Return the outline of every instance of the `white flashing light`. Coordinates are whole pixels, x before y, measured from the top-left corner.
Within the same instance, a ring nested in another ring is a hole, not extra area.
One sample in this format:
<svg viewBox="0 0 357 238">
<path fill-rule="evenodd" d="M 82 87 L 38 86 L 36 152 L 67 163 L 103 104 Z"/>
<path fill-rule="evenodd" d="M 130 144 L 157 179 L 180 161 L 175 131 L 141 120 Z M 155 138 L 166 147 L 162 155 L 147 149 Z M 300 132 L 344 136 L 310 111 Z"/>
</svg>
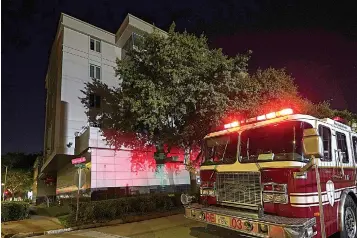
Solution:
<svg viewBox="0 0 357 238">
<path fill-rule="evenodd" d="M 257 119 L 259 121 L 266 120 L 266 116 L 264 115 L 260 115 L 262 116 L 258 116 Z"/>
<path fill-rule="evenodd" d="M 272 119 L 277 117 L 275 116 L 277 116 L 275 112 L 271 112 L 273 113 L 269 113 L 265 115 L 266 117 L 266 119 Z"/>
<path fill-rule="evenodd" d="M 289 108 L 285 109 L 284 109 L 276 113 L 278 117 L 279 116 L 282 116 L 289 115 L 293 114 L 293 110 Z"/>
<path fill-rule="evenodd" d="M 255 118 L 248 119 L 247 122 L 252 121 L 256 121 L 254 120 L 260 121 L 272 119 L 274 118 L 288 115 L 293 114 L 293 110 L 289 108 L 287 108 L 282 110 L 281 110 L 277 112 L 273 112 L 263 115 L 261 115 Z"/>
<path fill-rule="evenodd" d="M 227 124 L 224 125 L 224 128 L 227 129 L 235 127 L 238 127 L 239 126 L 239 122 L 238 121 L 234 121 L 234 122 Z"/>
</svg>

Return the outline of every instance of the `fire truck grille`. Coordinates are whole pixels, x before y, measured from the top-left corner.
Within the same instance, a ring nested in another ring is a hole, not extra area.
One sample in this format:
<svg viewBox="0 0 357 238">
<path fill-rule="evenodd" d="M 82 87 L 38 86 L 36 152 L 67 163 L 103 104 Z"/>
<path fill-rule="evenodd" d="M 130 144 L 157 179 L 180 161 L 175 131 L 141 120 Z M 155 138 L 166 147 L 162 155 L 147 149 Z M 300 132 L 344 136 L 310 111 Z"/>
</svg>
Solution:
<svg viewBox="0 0 357 238">
<path fill-rule="evenodd" d="M 260 172 L 231 172 L 227 173 L 218 173 L 216 182 L 217 196 L 217 201 L 224 204 L 235 206 L 241 206 L 246 208 L 257 209 L 261 202 L 261 195 L 260 176 Z"/>
</svg>

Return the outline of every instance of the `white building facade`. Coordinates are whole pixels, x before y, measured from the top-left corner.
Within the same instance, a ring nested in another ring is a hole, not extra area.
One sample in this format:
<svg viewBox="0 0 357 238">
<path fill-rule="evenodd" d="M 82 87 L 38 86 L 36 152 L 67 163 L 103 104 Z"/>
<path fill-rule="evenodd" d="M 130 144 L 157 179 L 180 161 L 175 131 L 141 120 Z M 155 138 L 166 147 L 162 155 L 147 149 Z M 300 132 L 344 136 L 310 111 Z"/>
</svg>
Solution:
<svg viewBox="0 0 357 238">
<path fill-rule="evenodd" d="M 39 169 L 38 194 L 46 188 L 46 196 L 68 196 L 76 190 L 74 177 L 77 170 L 71 163 L 71 159 L 78 157 L 85 157 L 87 161 L 87 168 L 82 171 L 86 174 L 83 189 L 89 197 L 95 193 L 108 197 L 115 197 L 122 194 L 154 192 L 158 189 L 166 188 L 184 190 L 190 185 L 189 174 L 185 169 L 183 164 L 175 166 L 175 173 L 168 171 L 167 166 L 158 166 L 154 169 L 144 166 L 139 171 L 133 168 L 133 156 L 138 154 L 150 163 L 153 159 L 152 151 L 138 151 L 134 152 L 128 149 L 118 150 L 109 147 L 103 137 L 99 128 L 89 126 L 85 108 L 80 99 L 84 94 L 80 91 L 85 89 L 85 83 L 89 82 L 94 78 L 98 79 L 110 86 L 118 86 L 119 81 L 115 74 L 114 70 L 116 59 L 121 59 L 125 54 L 125 49 L 132 46 L 135 34 L 140 35 L 144 32 L 150 33 L 154 30 L 153 26 L 129 14 L 125 19 L 116 34 L 111 33 L 62 13 L 59 23 L 56 36 L 52 47 L 46 79 L 47 98 L 46 103 L 46 116 L 44 140 L 44 153 L 42 162 Z M 100 108 L 101 97 L 97 95 L 90 95 L 90 106 L 94 108 Z M 176 156 L 182 158 L 183 154 L 179 151 Z"/>
</svg>

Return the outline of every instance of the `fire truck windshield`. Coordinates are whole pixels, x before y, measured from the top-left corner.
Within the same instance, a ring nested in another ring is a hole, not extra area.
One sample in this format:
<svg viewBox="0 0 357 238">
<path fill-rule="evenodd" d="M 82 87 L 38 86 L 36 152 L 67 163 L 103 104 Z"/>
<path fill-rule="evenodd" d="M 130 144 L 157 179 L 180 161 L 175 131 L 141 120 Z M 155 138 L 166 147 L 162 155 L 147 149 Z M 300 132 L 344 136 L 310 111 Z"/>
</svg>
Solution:
<svg viewBox="0 0 357 238">
<path fill-rule="evenodd" d="M 204 148 L 203 161 L 202 165 L 221 164 L 231 164 L 237 161 L 238 134 L 236 131 L 235 133 L 231 133 L 226 135 L 209 138 L 205 141 Z"/>
<path fill-rule="evenodd" d="M 305 161 L 302 151 L 302 146 L 303 130 L 307 128 L 312 128 L 311 124 L 297 121 L 290 121 L 277 124 L 267 125 L 267 126 L 250 129 L 242 132 L 241 137 L 239 161 L 242 163 L 249 163 L 256 162 L 261 155 L 268 155 L 269 160 L 278 161 L 289 161 L 293 160 L 300 161 Z"/>
</svg>

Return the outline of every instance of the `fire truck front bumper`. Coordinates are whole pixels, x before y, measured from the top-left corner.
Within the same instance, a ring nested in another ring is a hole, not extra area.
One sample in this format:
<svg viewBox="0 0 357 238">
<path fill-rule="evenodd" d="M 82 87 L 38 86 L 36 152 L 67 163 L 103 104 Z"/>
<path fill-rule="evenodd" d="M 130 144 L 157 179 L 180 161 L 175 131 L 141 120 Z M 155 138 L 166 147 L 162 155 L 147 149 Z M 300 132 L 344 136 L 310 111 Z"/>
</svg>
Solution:
<svg viewBox="0 0 357 238">
<path fill-rule="evenodd" d="M 211 206 L 205 207 L 199 204 L 191 204 L 185 206 L 185 217 L 197 221 L 237 231 L 246 235 L 254 237 L 295 238 L 308 238 L 313 237 L 317 234 L 316 229 L 316 218 L 291 218 L 269 215 L 264 215 L 260 216 L 250 213 L 237 211 L 232 209 Z"/>
</svg>

